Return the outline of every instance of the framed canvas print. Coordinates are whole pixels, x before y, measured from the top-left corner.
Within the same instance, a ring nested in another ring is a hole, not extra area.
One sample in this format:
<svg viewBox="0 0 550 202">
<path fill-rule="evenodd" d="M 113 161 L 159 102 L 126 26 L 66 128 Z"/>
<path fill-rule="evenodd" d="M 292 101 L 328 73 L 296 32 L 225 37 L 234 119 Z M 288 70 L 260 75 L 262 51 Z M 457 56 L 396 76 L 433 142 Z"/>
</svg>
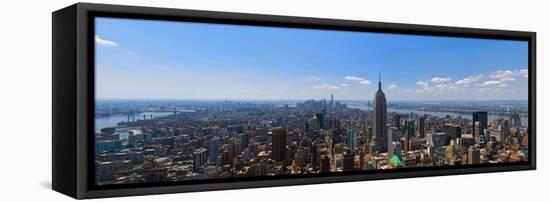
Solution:
<svg viewBox="0 0 550 202">
<path fill-rule="evenodd" d="M 527 170 L 536 169 L 536 147 L 535 32 L 528 32 L 357 21 L 157 8 L 79 3 L 53 13 L 53 189 L 76 198 L 87 198 L 277 186 L 445 175 Z"/>
</svg>

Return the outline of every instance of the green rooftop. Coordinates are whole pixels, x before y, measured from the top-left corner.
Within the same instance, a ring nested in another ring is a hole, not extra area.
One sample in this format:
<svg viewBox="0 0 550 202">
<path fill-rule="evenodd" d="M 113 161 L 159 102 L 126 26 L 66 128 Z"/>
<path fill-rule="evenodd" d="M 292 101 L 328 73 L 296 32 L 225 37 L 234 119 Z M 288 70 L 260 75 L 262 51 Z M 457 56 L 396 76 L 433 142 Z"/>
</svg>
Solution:
<svg viewBox="0 0 550 202">
<path fill-rule="evenodd" d="M 391 164 L 394 168 L 400 167 L 404 166 L 403 165 L 399 157 L 395 155 L 394 154 L 390 160 Z"/>
</svg>

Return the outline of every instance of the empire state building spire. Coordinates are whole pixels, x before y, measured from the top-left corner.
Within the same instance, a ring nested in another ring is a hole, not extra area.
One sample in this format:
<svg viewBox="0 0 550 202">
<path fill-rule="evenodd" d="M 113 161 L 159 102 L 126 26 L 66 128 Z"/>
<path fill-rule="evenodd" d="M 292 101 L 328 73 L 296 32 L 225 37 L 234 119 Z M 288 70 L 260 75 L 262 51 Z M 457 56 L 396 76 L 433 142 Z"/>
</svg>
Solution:
<svg viewBox="0 0 550 202">
<path fill-rule="evenodd" d="M 381 73 L 379 69 L 379 79 L 378 86 L 378 90 L 381 90 Z"/>
</svg>

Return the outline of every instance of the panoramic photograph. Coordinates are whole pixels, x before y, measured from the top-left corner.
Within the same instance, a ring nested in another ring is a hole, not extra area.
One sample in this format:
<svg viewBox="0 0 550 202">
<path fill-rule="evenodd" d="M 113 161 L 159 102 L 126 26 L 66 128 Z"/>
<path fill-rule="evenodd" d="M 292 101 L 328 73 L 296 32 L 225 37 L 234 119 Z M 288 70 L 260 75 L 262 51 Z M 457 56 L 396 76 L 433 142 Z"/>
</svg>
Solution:
<svg viewBox="0 0 550 202">
<path fill-rule="evenodd" d="M 127 184 L 277 176 L 326 175 L 333 173 L 368 173 L 376 170 L 443 167 L 449 168 L 529 162 L 528 43 L 524 41 L 326 30 L 147 20 L 99 17 L 95 21 L 95 88 L 94 157 L 96 185 Z"/>
</svg>

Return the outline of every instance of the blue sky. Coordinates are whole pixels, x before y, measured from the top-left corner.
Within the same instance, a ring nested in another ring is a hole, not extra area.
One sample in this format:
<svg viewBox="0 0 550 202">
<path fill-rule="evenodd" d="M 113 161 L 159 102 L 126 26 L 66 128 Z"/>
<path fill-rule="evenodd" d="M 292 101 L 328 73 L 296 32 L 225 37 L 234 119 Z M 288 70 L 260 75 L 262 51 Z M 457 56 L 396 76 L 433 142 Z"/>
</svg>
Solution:
<svg viewBox="0 0 550 202">
<path fill-rule="evenodd" d="M 528 42 L 390 34 L 248 26 L 105 18 L 96 18 L 96 97 L 106 99 L 245 99 L 273 100 L 329 98 L 332 93 L 337 99 L 354 100 L 367 100 L 372 98 L 377 86 L 378 72 L 382 74 L 383 89 L 389 100 L 476 100 L 527 99 Z"/>
</svg>

